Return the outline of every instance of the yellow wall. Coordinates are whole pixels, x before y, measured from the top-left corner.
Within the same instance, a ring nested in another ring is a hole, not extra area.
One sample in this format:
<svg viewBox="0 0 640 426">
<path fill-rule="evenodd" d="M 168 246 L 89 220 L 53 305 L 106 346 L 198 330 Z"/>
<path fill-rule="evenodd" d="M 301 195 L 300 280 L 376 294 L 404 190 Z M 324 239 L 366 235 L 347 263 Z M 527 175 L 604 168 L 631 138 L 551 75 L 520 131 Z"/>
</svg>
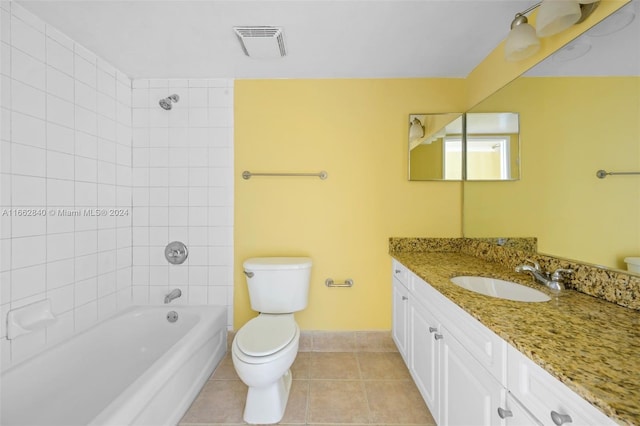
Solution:
<svg viewBox="0 0 640 426">
<path fill-rule="evenodd" d="M 435 113 L 467 110 L 606 16 L 630 0 L 603 0 L 589 21 L 543 41 L 542 51 L 527 60 L 510 64 L 504 62 L 501 44 L 466 79 L 336 80 L 238 80 L 235 84 L 235 204 L 234 227 L 235 262 L 234 325 L 237 329 L 255 314 L 250 308 L 241 262 L 248 257 L 271 255 L 308 255 L 314 259 L 309 308 L 296 315 L 302 329 L 348 330 L 390 329 L 391 301 L 387 248 L 389 236 L 460 236 L 462 184 L 458 182 L 407 182 L 407 150 L 408 114 L 419 112 Z M 327 181 L 310 178 L 257 178 L 246 181 L 238 177 L 242 171 L 312 171 L 325 169 L 330 173 Z M 356 285 L 351 289 L 327 289 L 323 283 L 328 276 L 338 281 L 353 277 Z"/>
<path fill-rule="evenodd" d="M 463 79 L 374 79 L 336 80 L 237 80 L 235 84 L 235 280 L 234 323 L 236 330 L 256 314 L 250 308 L 242 267 L 243 260 L 253 256 L 298 255 L 310 256 L 314 262 L 308 308 L 295 316 L 301 328 L 309 330 L 364 330 L 389 329 L 391 324 L 390 259 L 388 255 L 388 238 L 394 236 L 458 237 L 461 229 L 461 184 L 457 182 L 407 182 L 407 153 L 408 115 L 417 111 L 444 112 L 460 110 L 465 102 L 465 86 Z M 256 177 L 247 181 L 239 177 L 243 170 L 270 172 L 306 172 L 327 170 L 329 179 Z M 332 289 L 325 287 L 324 282 L 329 276 L 338 282 L 350 277 L 356 282 L 352 289 Z"/>
<path fill-rule="evenodd" d="M 465 182 L 464 233 L 468 237 L 537 236 L 539 252 L 624 269 L 623 257 L 640 254 L 640 183 L 638 179 L 623 177 L 596 178 L 595 173 L 600 169 L 623 171 L 640 169 L 640 125 L 640 77 L 636 77 L 520 78 L 481 104 L 474 112 L 506 110 L 520 113 L 520 131 L 522 159 L 522 179 L 516 183 Z"/>
</svg>

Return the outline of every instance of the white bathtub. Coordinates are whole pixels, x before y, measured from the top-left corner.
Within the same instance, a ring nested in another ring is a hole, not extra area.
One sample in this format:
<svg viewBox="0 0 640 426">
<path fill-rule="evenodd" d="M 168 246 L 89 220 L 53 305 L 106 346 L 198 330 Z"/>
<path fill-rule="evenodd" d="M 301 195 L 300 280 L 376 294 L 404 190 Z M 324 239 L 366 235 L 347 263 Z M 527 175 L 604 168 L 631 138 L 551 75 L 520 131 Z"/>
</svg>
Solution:
<svg viewBox="0 0 640 426">
<path fill-rule="evenodd" d="M 0 422 L 3 426 L 16 425 L 46 426 L 61 425 L 166 425 L 177 424 L 226 352 L 226 308 L 217 306 L 168 306 L 136 306 L 129 308 L 75 336 L 3 372 L 0 378 L 1 393 Z M 176 311 L 180 317 L 172 324 L 166 319 L 168 311 Z"/>
</svg>

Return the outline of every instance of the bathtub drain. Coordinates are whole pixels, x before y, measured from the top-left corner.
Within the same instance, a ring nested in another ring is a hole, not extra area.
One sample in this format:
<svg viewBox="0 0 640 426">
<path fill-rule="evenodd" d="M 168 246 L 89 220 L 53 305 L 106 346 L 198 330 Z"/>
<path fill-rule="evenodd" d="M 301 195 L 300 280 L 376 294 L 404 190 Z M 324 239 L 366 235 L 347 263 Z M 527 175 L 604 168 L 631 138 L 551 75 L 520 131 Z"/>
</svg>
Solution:
<svg viewBox="0 0 640 426">
<path fill-rule="evenodd" d="M 167 315 L 167 320 L 171 323 L 173 323 L 177 321 L 178 320 L 178 316 L 177 312 L 173 311 L 169 311 Z"/>
</svg>

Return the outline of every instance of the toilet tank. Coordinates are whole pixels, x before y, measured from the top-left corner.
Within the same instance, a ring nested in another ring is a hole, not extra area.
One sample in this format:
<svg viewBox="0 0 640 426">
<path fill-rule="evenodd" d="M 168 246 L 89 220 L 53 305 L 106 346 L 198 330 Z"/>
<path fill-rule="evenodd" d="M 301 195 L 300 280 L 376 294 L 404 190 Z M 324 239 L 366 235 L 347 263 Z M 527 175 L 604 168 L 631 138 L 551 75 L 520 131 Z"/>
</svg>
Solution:
<svg viewBox="0 0 640 426">
<path fill-rule="evenodd" d="M 252 310 L 263 313 L 290 313 L 305 309 L 307 305 L 312 259 L 305 257 L 261 257 L 247 259 L 243 264 L 244 271 L 246 276 Z"/>
</svg>

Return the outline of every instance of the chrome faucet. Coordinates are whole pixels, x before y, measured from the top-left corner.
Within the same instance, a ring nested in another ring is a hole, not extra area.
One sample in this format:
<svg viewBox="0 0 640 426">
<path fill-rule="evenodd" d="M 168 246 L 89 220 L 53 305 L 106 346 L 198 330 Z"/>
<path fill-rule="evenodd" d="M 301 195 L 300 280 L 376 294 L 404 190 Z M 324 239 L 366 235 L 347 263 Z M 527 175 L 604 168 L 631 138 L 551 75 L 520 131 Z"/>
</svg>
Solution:
<svg viewBox="0 0 640 426">
<path fill-rule="evenodd" d="M 180 289 L 176 288 L 166 295 L 164 299 L 164 303 L 167 304 L 171 302 L 171 301 L 180 297 L 181 297 L 182 293 Z"/>
<path fill-rule="evenodd" d="M 542 270 L 538 262 L 526 258 L 525 261 L 531 264 L 523 264 L 515 267 L 515 271 L 519 273 L 529 273 L 534 279 L 536 281 L 544 285 L 555 292 L 559 292 L 565 289 L 564 282 L 564 278 L 563 274 L 568 274 L 573 273 L 573 270 L 561 268 L 555 270 L 552 274 L 542 271 Z"/>
</svg>

